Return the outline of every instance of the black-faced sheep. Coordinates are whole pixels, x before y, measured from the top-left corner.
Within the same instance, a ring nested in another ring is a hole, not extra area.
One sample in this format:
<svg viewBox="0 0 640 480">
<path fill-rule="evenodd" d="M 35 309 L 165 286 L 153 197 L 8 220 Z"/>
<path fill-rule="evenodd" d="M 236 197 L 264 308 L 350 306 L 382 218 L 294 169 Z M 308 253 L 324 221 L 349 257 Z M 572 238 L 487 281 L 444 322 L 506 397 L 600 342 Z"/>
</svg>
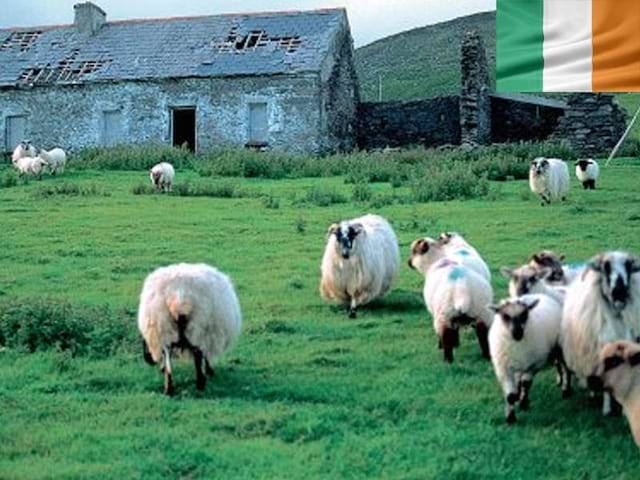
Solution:
<svg viewBox="0 0 640 480">
<path fill-rule="evenodd" d="M 372 214 L 331 225 L 328 231 L 328 239 L 321 265 L 320 295 L 326 300 L 348 305 L 350 318 L 355 318 L 358 307 L 384 295 L 388 292 L 398 274 L 400 261 L 397 237 L 388 222 L 382 217 Z"/>
<path fill-rule="evenodd" d="M 197 389 L 203 390 L 206 384 L 205 373 L 212 375 L 213 371 L 211 367 L 215 359 L 231 347 L 241 330 L 241 315 L 239 303 L 233 285 L 228 277 L 214 268 L 204 264 L 187 264 L 183 263 L 160 268 L 151 273 L 145 280 L 140 298 L 138 314 L 138 326 L 144 340 L 144 358 L 149 364 L 161 363 L 165 378 L 164 392 L 168 395 L 173 394 L 173 387 L 171 357 L 173 350 L 178 349 L 189 351 L 194 359 Z"/>
<path fill-rule="evenodd" d="M 532 161 L 529 172 L 529 183 L 531 191 L 541 197 L 543 206 L 559 199 L 565 200 L 570 187 L 570 179 L 568 167 L 564 161 L 557 159 L 539 157 Z"/>
<path fill-rule="evenodd" d="M 37 156 L 37 152 L 35 147 L 31 143 L 29 140 L 23 140 L 17 145 L 12 154 L 12 162 L 15 166 L 19 159 L 27 157 L 33 158 Z"/>
<path fill-rule="evenodd" d="M 582 159 L 575 162 L 576 171 L 576 176 L 582 184 L 584 189 L 596 189 L 596 181 L 599 176 L 599 165 L 594 159 Z"/>
</svg>

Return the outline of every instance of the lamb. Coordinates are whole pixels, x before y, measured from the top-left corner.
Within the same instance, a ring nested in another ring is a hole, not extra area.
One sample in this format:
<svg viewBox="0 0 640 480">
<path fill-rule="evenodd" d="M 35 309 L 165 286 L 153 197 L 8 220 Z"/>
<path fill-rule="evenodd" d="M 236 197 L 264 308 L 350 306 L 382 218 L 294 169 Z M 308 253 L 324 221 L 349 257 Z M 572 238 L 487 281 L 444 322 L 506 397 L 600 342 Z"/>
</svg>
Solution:
<svg viewBox="0 0 640 480">
<path fill-rule="evenodd" d="M 516 422 L 515 404 L 519 403 L 521 410 L 527 410 L 529 406 L 529 394 L 532 384 L 533 376 L 551 360 L 555 361 L 562 379 L 564 377 L 559 346 L 562 315 L 562 306 L 550 297 L 542 294 L 530 294 L 504 300 L 498 305 L 490 306 L 497 313 L 489 333 L 489 341 L 491 357 L 495 373 L 504 393 L 506 421 L 510 424 Z"/>
<path fill-rule="evenodd" d="M 596 189 L 596 181 L 599 176 L 599 165 L 594 159 L 580 159 L 575 163 L 576 169 L 576 176 L 582 184 L 584 189 Z"/>
<path fill-rule="evenodd" d="M 528 265 L 523 266 L 515 269 L 507 267 L 501 268 L 501 272 L 505 277 L 509 279 L 509 294 L 511 298 L 516 298 L 523 295 L 530 294 L 541 294 L 549 296 L 561 305 L 565 304 L 564 303 L 566 292 L 566 286 L 551 285 L 546 281 L 552 274 L 551 268 L 535 269 Z"/>
<path fill-rule="evenodd" d="M 41 149 L 39 152 L 39 156 L 45 160 L 48 164 L 50 173 L 55 176 L 58 172 L 63 174 L 66 164 L 66 153 L 60 148 L 55 148 L 49 151 Z"/>
<path fill-rule="evenodd" d="M 443 248 L 447 256 L 462 263 L 467 267 L 472 269 L 482 276 L 489 282 L 491 281 L 491 274 L 488 266 L 476 249 L 465 240 L 462 235 L 456 232 L 444 232 L 439 235 L 438 241 L 439 245 Z"/>
<path fill-rule="evenodd" d="M 143 338 L 144 359 L 152 366 L 160 361 L 164 374 L 164 393 L 171 396 L 174 392 L 171 361 L 172 351 L 178 348 L 190 352 L 194 360 L 197 389 L 204 390 L 206 383 L 205 373 L 211 377 L 214 373 L 211 365 L 220 355 L 231 347 L 241 330 L 241 314 L 239 302 L 230 278 L 209 265 L 182 263 L 156 269 L 145 280 L 140 298 L 138 314 L 138 326 Z"/>
<path fill-rule="evenodd" d="M 474 326 L 483 357 L 489 358 L 488 331 L 493 319 L 493 315 L 488 306 L 493 301 L 493 291 L 490 283 L 477 271 L 461 262 L 448 257 L 439 242 L 430 238 L 421 238 L 412 242 L 409 266 L 425 276 L 425 283 L 423 293 L 426 306 L 433 319 L 433 326 L 439 338 L 439 344 L 443 351 L 445 362 L 453 363 L 453 349 L 459 345 L 459 328 L 468 325 Z"/>
<path fill-rule="evenodd" d="M 550 158 L 538 157 L 532 161 L 529 173 L 529 182 L 531 191 L 541 197 L 543 206 L 546 204 L 550 204 L 552 200 L 560 199 L 565 200 L 570 187 L 570 178 L 567 164 L 563 160 Z"/>
<path fill-rule="evenodd" d="M 19 159 L 28 157 L 33 158 L 37 156 L 37 152 L 35 147 L 31 143 L 29 140 L 22 140 L 16 147 L 13 152 L 12 157 L 12 162 L 15 166 Z"/>
<path fill-rule="evenodd" d="M 640 447 L 640 367 L 640 344 L 624 341 L 617 341 L 605 344 L 600 351 L 598 364 L 593 374 L 588 379 L 590 387 L 595 390 L 606 389 L 612 393 L 616 400 L 622 404 L 624 413 L 630 423 L 632 434 L 636 444 Z"/>
<path fill-rule="evenodd" d="M 328 231 L 328 239 L 321 265 L 320 295 L 326 300 L 348 305 L 349 318 L 356 318 L 359 307 L 385 295 L 390 289 L 398 274 L 400 261 L 397 237 L 388 222 L 380 216 L 368 214 L 364 216 L 331 225 Z"/>
<path fill-rule="evenodd" d="M 39 156 L 34 158 L 30 157 L 23 157 L 17 160 L 14 166 L 18 171 L 21 176 L 24 175 L 29 174 L 36 177 L 40 180 L 45 167 L 49 164 Z"/>
<path fill-rule="evenodd" d="M 640 270 L 640 259 L 626 252 L 610 251 L 596 256 L 590 261 L 580 277 L 569 286 L 564 304 L 561 339 L 562 349 L 567 366 L 575 374 L 582 384 L 592 372 L 602 346 L 608 342 L 618 340 L 635 340 L 640 332 L 640 278 L 637 274 Z M 611 412 L 610 396 L 605 392 L 603 406 L 603 414 L 607 415 Z"/>
<path fill-rule="evenodd" d="M 156 190 L 156 191 L 171 192 L 173 183 L 175 178 L 175 171 L 172 165 L 167 162 L 160 162 L 150 169 L 150 178 L 152 183 Z"/>
</svg>

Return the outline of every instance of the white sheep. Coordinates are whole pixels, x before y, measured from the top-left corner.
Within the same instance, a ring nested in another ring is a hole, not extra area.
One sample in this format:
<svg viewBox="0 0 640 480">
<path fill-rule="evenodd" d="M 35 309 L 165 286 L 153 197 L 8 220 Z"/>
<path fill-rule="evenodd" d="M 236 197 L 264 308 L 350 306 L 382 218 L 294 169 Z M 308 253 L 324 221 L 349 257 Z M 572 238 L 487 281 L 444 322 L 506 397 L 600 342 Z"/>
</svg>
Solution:
<svg viewBox="0 0 640 480">
<path fill-rule="evenodd" d="M 321 265 L 320 295 L 326 300 L 348 305 L 350 318 L 355 318 L 358 307 L 385 295 L 398 275 L 400 259 L 397 237 L 388 222 L 380 216 L 369 214 L 361 217 L 331 225 L 328 231 L 329 235 Z"/>
<path fill-rule="evenodd" d="M 506 422 L 511 423 L 516 421 L 514 406 L 519 402 L 521 410 L 527 410 L 529 406 L 529 393 L 535 373 L 546 365 L 550 360 L 554 360 L 561 373 L 561 356 L 559 344 L 562 315 L 562 306 L 550 297 L 542 294 L 530 294 L 504 300 L 491 307 L 496 313 L 489 335 L 490 352 L 495 374 L 502 388 L 505 400 Z"/>
<path fill-rule="evenodd" d="M 34 158 L 32 157 L 23 157 L 17 160 L 14 166 L 18 171 L 20 175 L 31 175 L 40 179 L 45 168 L 47 166 L 47 162 L 43 159 L 38 156 Z"/>
<path fill-rule="evenodd" d="M 66 153 L 60 148 L 55 148 L 47 152 L 44 148 L 39 151 L 39 156 L 45 160 L 48 164 L 49 170 L 52 175 L 56 175 L 58 173 L 63 173 L 66 165 Z"/>
<path fill-rule="evenodd" d="M 150 177 L 152 184 L 157 191 L 171 192 L 173 183 L 175 179 L 175 171 L 172 165 L 167 162 L 161 162 L 150 168 Z"/>
<path fill-rule="evenodd" d="M 171 354 L 174 349 L 188 350 L 194 358 L 197 388 L 203 390 L 207 381 L 204 374 L 213 375 L 212 365 L 215 359 L 230 348 L 241 331 L 241 313 L 238 299 L 231 281 L 228 276 L 205 264 L 187 264 L 183 263 L 160 268 L 151 273 L 145 280 L 140 298 L 138 314 L 138 326 L 144 340 L 144 359 L 151 364 L 161 363 L 165 378 L 164 392 L 170 396 L 173 392 Z"/>
<path fill-rule="evenodd" d="M 625 252 L 616 251 L 600 254 L 590 261 L 580 277 L 569 286 L 564 304 L 561 340 L 565 363 L 582 384 L 592 372 L 597 361 L 601 347 L 608 342 L 618 340 L 635 340 L 640 332 L 640 278 L 637 274 L 640 270 L 640 259 Z M 611 409 L 610 396 L 605 392 L 603 407 L 603 414 L 608 415 Z"/>
<path fill-rule="evenodd" d="M 529 172 L 529 182 L 531 191 L 541 197 L 542 201 L 542 205 L 548 204 L 558 199 L 565 200 L 570 187 L 570 178 L 567 164 L 563 160 L 550 158 L 538 157 L 531 162 L 531 166 Z"/>
<path fill-rule="evenodd" d="M 600 351 L 598 364 L 592 376 L 588 377 L 590 388 L 597 390 L 604 390 L 611 391 L 616 400 L 622 404 L 623 410 L 629 422 L 636 445 L 640 446 L 640 344 L 624 341 L 617 341 L 605 344 Z"/>
<path fill-rule="evenodd" d="M 584 189 L 596 189 L 596 181 L 599 176 L 599 166 L 596 160 L 590 159 L 581 159 L 575 162 L 576 171 L 576 176 L 582 184 Z"/>
<path fill-rule="evenodd" d="M 540 269 L 535 269 L 529 265 L 525 265 L 518 268 L 503 267 L 500 271 L 505 277 L 509 279 L 509 294 L 511 298 L 516 298 L 523 295 L 530 294 L 542 294 L 551 297 L 561 305 L 564 304 L 566 293 L 566 287 L 562 285 L 555 285 L 547 283 L 548 278 L 552 276 L 552 270 L 547 267 Z"/>
<path fill-rule="evenodd" d="M 453 363 L 453 349 L 459 345 L 459 328 L 468 325 L 474 326 L 483 357 L 489 358 L 488 331 L 494 317 L 488 306 L 493 300 L 493 291 L 491 285 L 484 276 L 460 262 L 448 257 L 438 241 L 428 238 L 422 238 L 412 242 L 409 266 L 426 276 L 423 294 L 426 306 L 432 317 L 434 329 L 439 338 L 439 345 L 443 350 L 445 362 Z"/>
<path fill-rule="evenodd" d="M 456 232 L 442 232 L 438 239 L 438 244 L 443 248 L 446 255 L 472 269 L 485 278 L 489 283 L 491 280 L 491 275 L 489 267 L 474 247 L 466 241 L 462 235 Z"/>
<path fill-rule="evenodd" d="M 15 165 L 20 158 L 28 157 L 33 158 L 37 156 L 37 152 L 35 147 L 31 143 L 29 140 L 22 140 L 16 147 L 13 152 L 12 157 L 12 163 Z"/>
</svg>

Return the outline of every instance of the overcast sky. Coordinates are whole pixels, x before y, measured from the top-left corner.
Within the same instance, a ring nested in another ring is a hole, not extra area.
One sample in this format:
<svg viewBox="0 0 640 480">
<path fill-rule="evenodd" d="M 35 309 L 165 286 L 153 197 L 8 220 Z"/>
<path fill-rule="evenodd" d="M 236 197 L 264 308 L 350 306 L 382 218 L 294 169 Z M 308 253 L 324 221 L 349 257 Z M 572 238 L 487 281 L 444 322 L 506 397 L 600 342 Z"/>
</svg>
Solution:
<svg viewBox="0 0 640 480">
<path fill-rule="evenodd" d="M 312 9 L 316 8 L 346 6 L 356 46 L 362 46 L 383 37 L 409 29 L 439 22 L 481 11 L 495 10 L 497 0 L 260 0 L 92 0 L 106 11 L 108 20 L 178 16 L 206 15 L 223 13 Z M 7 27 L 73 23 L 73 5 L 80 0 L 0 0 L 0 28 Z"/>
</svg>

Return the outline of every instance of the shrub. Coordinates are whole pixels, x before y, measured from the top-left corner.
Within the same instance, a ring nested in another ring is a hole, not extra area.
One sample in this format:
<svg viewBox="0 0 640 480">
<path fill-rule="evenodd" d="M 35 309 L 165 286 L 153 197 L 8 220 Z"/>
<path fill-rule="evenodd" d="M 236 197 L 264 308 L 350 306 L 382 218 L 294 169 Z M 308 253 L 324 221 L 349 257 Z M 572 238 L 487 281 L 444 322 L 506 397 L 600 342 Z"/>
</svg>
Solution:
<svg viewBox="0 0 640 480">
<path fill-rule="evenodd" d="M 311 204 L 323 207 L 329 206 L 333 204 L 347 203 L 347 198 L 342 194 L 333 189 L 317 187 L 314 187 L 308 191 L 300 203 L 305 204 Z"/>
<path fill-rule="evenodd" d="M 80 186 L 80 185 L 68 182 L 57 185 L 51 185 L 41 186 L 33 192 L 34 197 L 45 198 L 61 195 L 64 196 L 80 196 L 84 197 L 93 196 L 103 196 L 107 197 L 111 195 L 109 191 L 95 184 L 91 184 L 88 186 Z"/>
<path fill-rule="evenodd" d="M 84 149 L 73 156 L 72 163 L 75 168 L 84 169 L 127 170 L 148 170 L 154 165 L 163 161 L 169 162 L 176 168 L 184 168 L 191 167 L 193 160 L 193 154 L 187 149 L 155 144 L 148 145 L 125 145 L 113 147 L 99 147 Z"/>
<path fill-rule="evenodd" d="M 369 184 L 365 182 L 358 182 L 353 185 L 352 192 L 352 200 L 355 202 L 368 202 L 372 198 L 373 194 L 372 190 Z"/>
<path fill-rule="evenodd" d="M 271 195 L 267 195 L 262 197 L 262 202 L 264 207 L 268 209 L 279 209 L 280 205 L 279 199 L 278 198 Z"/>
<path fill-rule="evenodd" d="M 7 188 L 15 186 L 18 184 L 18 176 L 14 169 L 6 169 L 0 177 L 0 188 Z"/>
<path fill-rule="evenodd" d="M 136 185 L 131 189 L 131 192 L 135 195 L 153 194 L 155 189 L 151 186 L 145 183 L 140 183 Z"/>
<path fill-rule="evenodd" d="M 485 196 L 489 190 L 489 183 L 486 176 L 479 176 L 473 173 L 465 163 L 458 162 L 450 165 L 447 169 L 439 168 L 430 168 L 420 176 L 416 176 L 411 182 L 410 186 L 414 201 L 418 202 L 439 201 L 444 201 L 456 199 L 464 199 Z"/>
<path fill-rule="evenodd" d="M 89 355 L 101 357 L 107 356 L 123 346 L 133 347 L 137 336 L 131 326 L 135 324 L 133 312 L 127 311 L 114 312 L 109 306 L 97 306 L 75 305 L 66 301 L 42 297 L 35 298 L 16 299 L 0 304 L 0 345 L 28 352 L 52 350 L 69 351 L 73 355 Z"/>
</svg>

